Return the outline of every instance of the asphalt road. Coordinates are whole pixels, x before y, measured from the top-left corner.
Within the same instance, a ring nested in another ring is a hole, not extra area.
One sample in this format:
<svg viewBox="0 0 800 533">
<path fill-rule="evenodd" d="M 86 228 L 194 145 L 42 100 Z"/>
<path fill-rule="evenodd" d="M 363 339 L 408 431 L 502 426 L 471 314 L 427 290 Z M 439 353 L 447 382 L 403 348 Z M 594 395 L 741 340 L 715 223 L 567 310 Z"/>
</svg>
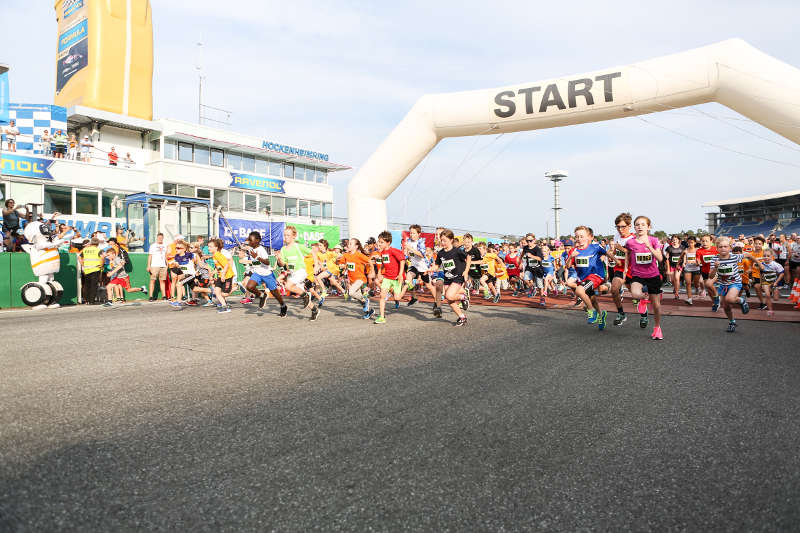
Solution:
<svg viewBox="0 0 800 533">
<path fill-rule="evenodd" d="M 237 307 L 225 316 L 206 309 L 174 310 L 162 304 L 131 305 L 109 310 L 79 308 L 57 311 L 0 313 L 0 335 L 4 340 L 0 381 L 0 531 L 242 530 L 321 531 L 563 531 L 596 530 L 784 531 L 800 529 L 800 332 L 798 324 L 742 322 L 738 333 L 726 334 L 724 319 L 666 317 L 663 342 L 655 342 L 634 323 L 600 333 L 574 311 L 479 307 L 464 329 L 430 317 L 427 305 L 391 313 L 383 326 L 357 320 L 355 307 L 339 301 L 326 306 L 319 321 L 310 324 L 293 301 L 286 320 Z"/>
</svg>

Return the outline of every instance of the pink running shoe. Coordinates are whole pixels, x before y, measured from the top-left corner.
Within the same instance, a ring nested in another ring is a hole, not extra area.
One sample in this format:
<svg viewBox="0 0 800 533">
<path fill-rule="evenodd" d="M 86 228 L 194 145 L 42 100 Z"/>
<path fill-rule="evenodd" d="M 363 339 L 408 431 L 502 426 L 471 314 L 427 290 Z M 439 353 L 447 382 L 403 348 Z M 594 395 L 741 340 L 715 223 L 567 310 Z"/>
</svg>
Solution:
<svg viewBox="0 0 800 533">
<path fill-rule="evenodd" d="M 244 298 L 240 300 L 241 305 L 242 304 L 248 304 L 253 302 L 254 301 L 250 298 Z"/>
<path fill-rule="evenodd" d="M 651 336 L 652 340 L 663 340 L 663 335 L 662 331 L 660 327 L 655 327 Z"/>
<path fill-rule="evenodd" d="M 637 305 L 637 311 L 639 314 L 643 314 L 647 313 L 648 309 L 649 300 L 640 300 Z"/>
</svg>

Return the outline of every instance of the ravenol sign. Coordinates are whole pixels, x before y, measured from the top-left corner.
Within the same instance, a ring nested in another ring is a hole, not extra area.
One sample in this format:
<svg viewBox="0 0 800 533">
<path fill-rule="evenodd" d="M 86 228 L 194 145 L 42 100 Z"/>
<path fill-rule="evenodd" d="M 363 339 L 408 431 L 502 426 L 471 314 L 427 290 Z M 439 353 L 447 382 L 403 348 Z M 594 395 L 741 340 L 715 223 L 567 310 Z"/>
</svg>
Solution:
<svg viewBox="0 0 800 533">
<path fill-rule="evenodd" d="M 0 154 L 0 174 L 4 175 L 51 180 L 54 179 L 48 170 L 54 161 L 48 159 L 25 156 L 6 153 Z"/>
<path fill-rule="evenodd" d="M 251 175 L 238 173 L 231 173 L 232 179 L 230 186 L 231 187 L 270 192 L 274 193 L 285 194 L 284 185 L 285 181 L 275 179 L 259 177 Z"/>
<path fill-rule="evenodd" d="M 263 141 L 262 148 L 287 154 L 327 161 L 329 160 L 328 154 L 319 153 L 312 151 L 289 146 L 267 141 Z"/>
</svg>

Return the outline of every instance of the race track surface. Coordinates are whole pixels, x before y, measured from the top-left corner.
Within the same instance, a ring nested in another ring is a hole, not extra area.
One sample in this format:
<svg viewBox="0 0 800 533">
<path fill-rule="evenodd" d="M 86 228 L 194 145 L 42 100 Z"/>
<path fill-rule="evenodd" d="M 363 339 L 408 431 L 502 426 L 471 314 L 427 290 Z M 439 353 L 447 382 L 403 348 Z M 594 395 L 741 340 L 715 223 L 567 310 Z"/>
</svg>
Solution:
<svg viewBox="0 0 800 533">
<path fill-rule="evenodd" d="M 0 313 L 0 334 L 5 339 L 0 384 L 0 531 L 238 530 L 321 531 L 718 530 L 797 530 L 800 526 L 800 325 L 793 323 L 742 321 L 738 333 L 727 335 L 723 319 L 671 316 L 664 318 L 664 342 L 652 341 L 632 317 L 624 327 L 599 332 L 577 311 L 482 306 L 470 311 L 466 328 L 452 328 L 453 314 L 434 320 L 426 303 L 389 313 L 385 326 L 358 320 L 356 306 L 340 301 L 327 303 L 318 322 L 311 323 L 296 301 L 290 302 L 290 317 L 279 319 L 272 301 L 264 315 L 237 305 L 229 315 L 192 307 L 177 311 L 164 304 Z"/>
</svg>

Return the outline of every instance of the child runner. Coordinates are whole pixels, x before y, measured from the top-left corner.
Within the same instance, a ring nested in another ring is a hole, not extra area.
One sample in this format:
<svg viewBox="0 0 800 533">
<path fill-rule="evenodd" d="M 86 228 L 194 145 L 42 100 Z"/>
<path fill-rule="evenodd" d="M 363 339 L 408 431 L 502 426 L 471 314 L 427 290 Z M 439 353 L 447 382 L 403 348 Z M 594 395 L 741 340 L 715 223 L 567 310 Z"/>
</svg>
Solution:
<svg viewBox="0 0 800 533">
<path fill-rule="evenodd" d="M 402 283 L 405 264 L 405 256 L 401 250 L 391 247 L 392 237 L 391 233 L 387 231 L 382 231 L 378 237 L 378 247 L 381 254 L 381 261 L 383 272 L 383 280 L 381 283 L 381 297 L 379 301 L 379 308 L 380 315 L 375 319 L 374 323 L 379 324 L 385 324 L 385 306 L 390 292 L 394 294 L 395 308 L 398 308 L 402 289 Z"/>
<path fill-rule="evenodd" d="M 329 242 L 325 239 L 318 240 L 319 250 L 316 255 L 314 269 L 316 273 L 315 277 L 315 281 L 320 290 L 320 297 L 319 304 L 321 307 L 328 294 L 325 284 L 325 280 L 338 290 L 340 294 L 344 294 L 345 291 L 337 279 L 340 273 L 339 267 L 336 263 L 336 255 L 333 251 L 329 249 Z"/>
<path fill-rule="evenodd" d="M 743 314 L 749 313 L 749 306 L 744 297 L 740 296 L 742 288 L 741 277 L 738 264 L 744 256 L 740 254 L 731 254 L 732 243 L 730 238 L 722 236 L 717 239 L 716 247 L 717 255 L 712 261 L 709 272 L 709 281 L 717 284 L 718 294 L 717 298 L 723 297 L 722 304 L 725 314 L 729 321 L 727 332 L 732 333 L 736 331 L 736 321 L 733 315 L 732 306 L 735 302 L 739 304 Z"/>
<path fill-rule="evenodd" d="M 673 285 L 674 299 L 679 299 L 679 293 L 682 270 L 681 259 L 684 249 L 679 235 L 673 235 L 668 245 L 664 248 L 667 274 Z"/>
<path fill-rule="evenodd" d="M 773 249 L 767 248 L 763 253 L 763 257 L 760 261 L 759 267 L 761 276 L 760 279 L 760 289 L 765 293 L 766 303 L 768 310 L 768 316 L 774 316 L 772 301 L 772 289 L 777 287 L 784 275 L 784 268 L 778 262 L 773 259 L 775 255 Z M 775 293 L 779 295 L 776 288 Z"/>
<path fill-rule="evenodd" d="M 592 243 L 593 231 L 586 226 L 577 226 L 574 231 L 576 245 L 569 253 L 565 263 L 567 267 L 574 265 L 576 277 L 568 279 L 568 284 L 574 289 L 577 296 L 586 306 L 587 314 L 587 324 L 597 324 L 600 331 L 605 330 L 607 312 L 600 309 L 596 295 L 597 290 L 604 280 L 605 268 L 601 259 L 607 254 L 606 250 L 596 243 Z"/>
<path fill-rule="evenodd" d="M 627 319 L 622 302 L 622 296 L 623 286 L 627 284 L 630 288 L 630 275 L 629 266 L 627 261 L 628 257 L 627 249 L 625 248 L 626 242 L 634 236 L 631 234 L 632 224 L 632 217 L 630 213 L 625 212 L 619 214 L 615 219 L 615 225 L 618 235 L 611 244 L 613 251 L 614 266 L 612 271 L 611 290 L 612 296 L 617 310 L 617 314 L 614 321 L 614 326 L 621 327 Z"/>
<path fill-rule="evenodd" d="M 109 280 L 106 286 L 107 294 L 107 301 L 104 306 L 109 307 L 113 305 L 113 302 L 123 302 L 123 289 L 127 292 L 142 292 L 147 295 L 147 290 L 145 286 L 135 288 L 131 288 L 128 274 L 125 270 L 125 261 L 117 253 L 113 246 L 106 253 L 111 268 L 108 274 Z"/>
<path fill-rule="evenodd" d="M 768 306 L 765 301 L 764 289 L 761 285 L 762 280 L 761 277 L 760 262 L 764 256 L 765 244 L 765 238 L 758 236 L 753 239 L 754 244 L 748 248 L 751 248 L 750 254 L 756 260 L 744 259 L 749 263 L 749 273 L 750 283 L 755 291 L 760 303 L 759 310 L 766 310 Z M 766 298 L 769 299 L 769 294 Z"/>
<path fill-rule="evenodd" d="M 523 280 L 526 284 L 528 289 L 528 297 L 531 298 L 536 294 L 537 290 L 543 290 L 543 272 L 541 264 L 543 257 L 543 252 L 536 242 L 534 233 L 528 233 L 525 238 L 525 245 L 521 251 L 521 255 L 525 265 L 523 275 Z"/>
<path fill-rule="evenodd" d="M 521 288 L 520 269 L 521 258 L 517 249 L 516 243 L 511 243 L 509 246 L 509 251 L 505 257 L 506 271 L 509 277 L 509 282 L 513 289 L 512 296 L 516 297 Z"/>
<path fill-rule="evenodd" d="M 367 275 L 373 268 L 370 259 L 365 253 L 359 240 L 354 238 L 348 240 L 346 252 L 339 258 L 339 262 L 344 265 L 348 277 L 349 285 L 349 294 L 351 298 L 359 302 L 362 306 L 363 319 L 368 320 L 374 315 L 374 310 L 370 309 L 369 300 L 362 289 L 366 288 L 366 284 L 368 279 Z"/>
<path fill-rule="evenodd" d="M 317 305 L 313 302 L 310 294 L 306 289 L 306 281 L 308 277 L 305 264 L 305 257 L 310 255 L 311 251 L 310 249 L 296 242 L 297 232 L 296 228 L 290 225 L 285 227 L 283 247 L 276 254 L 277 264 L 288 269 L 289 273 L 285 283 L 286 290 L 294 294 L 300 295 L 303 299 L 304 310 L 311 306 L 311 315 L 310 319 L 313 321 L 317 319 L 319 312 Z"/>
<path fill-rule="evenodd" d="M 278 284 L 269 261 L 269 254 L 266 249 L 261 243 L 261 235 L 258 231 L 253 231 L 248 235 L 247 244 L 250 247 L 245 251 L 253 263 L 252 273 L 246 283 L 245 287 L 247 291 L 256 295 L 259 299 L 258 307 L 260 311 L 263 310 L 267 297 L 267 291 L 262 292 L 259 287 L 262 283 L 272 296 L 276 298 L 280 306 L 279 317 L 286 317 L 288 309 L 278 288 Z"/>
<path fill-rule="evenodd" d="M 216 272 L 216 278 L 214 288 L 214 293 L 217 298 L 218 313 L 227 313 L 231 311 L 230 307 L 227 303 L 226 296 L 232 292 L 233 284 L 233 263 L 222 253 L 223 245 L 223 241 L 218 238 L 213 238 L 208 240 L 209 249 L 214 265 Z"/>
<path fill-rule="evenodd" d="M 687 296 L 686 303 L 691 306 L 693 303 L 693 295 L 692 290 L 695 289 L 699 294 L 702 289 L 701 272 L 701 268 L 698 261 L 697 255 L 696 238 L 690 235 L 687 239 L 687 245 L 682 254 L 680 262 L 683 268 L 684 282 L 686 288 Z"/>
<path fill-rule="evenodd" d="M 628 251 L 628 263 L 630 267 L 632 280 L 631 285 L 632 297 L 639 300 L 637 311 L 646 319 L 640 321 L 640 327 L 646 327 L 648 296 L 653 306 L 655 320 L 653 332 L 651 338 L 655 340 L 663 340 L 663 335 L 661 327 L 661 291 L 662 279 L 659 271 L 658 262 L 664 259 L 658 239 L 649 235 L 651 220 L 645 216 L 637 216 L 634 222 L 635 237 L 627 241 L 625 246 Z M 647 287 L 647 296 L 643 292 L 643 287 Z"/>
<path fill-rule="evenodd" d="M 543 244 L 542 249 L 543 257 L 542 266 L 544 277 L 544 288 L 540 296 L 540 305 L 545 308 L 546 304 L 546 297 L 551 290 L 554 296 L 557 294 L 556 288 L 555 267 L 555 259 L 552 255 L 549 246 Z"/>
<path fill-rule="evenodd" d="M 425 239 L 421 237 L 422 230 L 420 225 L 412 224 L 409 228 L 409 238 L 406 240 L 404 248 L 409 261 L 409 266 L 406 275 L 406 283 L 401 292 L 401 300 L 407 291 L 411 293 L 411 297 L 407 305 L 410 306 L 415 304 L 418 300 L 414 293 L 414 280 L 416 279 L 418 284 L 424 283 L 432 293 L 433 290 L 428 273 L 429 265 L 426 255 L 426 246 Z"/>
<path fill-rule="evenodd" d="M 463 236 L 463 248 L 465 252 L 470 259 L 469 278 L 469 283 L 472 288 L 472 294 L 477 294 L 477 290 L 480 285 L 480 279 L 482 275 L 481 269 L 482 257 L 478 248 L 473 245 L 473 236 L 468 233 Z M 464 286 L 467 295 L 467 299 L 469 299 L 469 286 Z"/>
<path fill-rule="evenodd" d="M 188 250 L 189 244 L 183 240 L 179 240 L 175 242 L 174 270 L 181 272 L 173 277 L 175 288 L 176 298 L 170 305 L 181 308 L 184 297 L 186 295 L 185 284 L 180 282 L 195 275 L 194 260 L 194 255 Z"/>
<path fill-rule="evenodd" d="M 500 291 L 497 285 L 497 276 L 498 270 L 502 268 L 502 262 L 494 251 L 487 246 L 486 243 L 481 242 L 477 245 L 482 255 L 482 260 L 481 269 L 482 275 L 480 281 L 482 289 L 484 287 L 485 297 L 489 293 L 491 293 L 490 299 L 495 303 L 500 302 Z"/>
<path fill-rule="evenodd" d="M 718 310 L 720 303 L 720 298 L 717 292 L 714 284 L 710 279 L 710 270 L 711 264 L 717 259 L 717 248 L 713 246 L 713 241 L 711 235 L 703 235 L 701 238 L 701 247 L 697 250 L 696 255 L 701 268 L 701 275 L 704 281 L 704 285 L 707 293 L 712 299 L 712 311 L 715 312 Z"/>
<path fill-rule="evenodd" d="M 455 326 L 464 326 L 467 322 L 462 303 L 462 289 L 465 282 L 465 276 L 469 268 L 469 258 L 466 251 L 453 247 L 454 235 L 450 229 L 443 229 L 440 238 L 442 249 L 437 253 L 436 264 L 443 272 L 444 286 L 444 294 L 445 300 L 458 317 Z"/>
</svg>

